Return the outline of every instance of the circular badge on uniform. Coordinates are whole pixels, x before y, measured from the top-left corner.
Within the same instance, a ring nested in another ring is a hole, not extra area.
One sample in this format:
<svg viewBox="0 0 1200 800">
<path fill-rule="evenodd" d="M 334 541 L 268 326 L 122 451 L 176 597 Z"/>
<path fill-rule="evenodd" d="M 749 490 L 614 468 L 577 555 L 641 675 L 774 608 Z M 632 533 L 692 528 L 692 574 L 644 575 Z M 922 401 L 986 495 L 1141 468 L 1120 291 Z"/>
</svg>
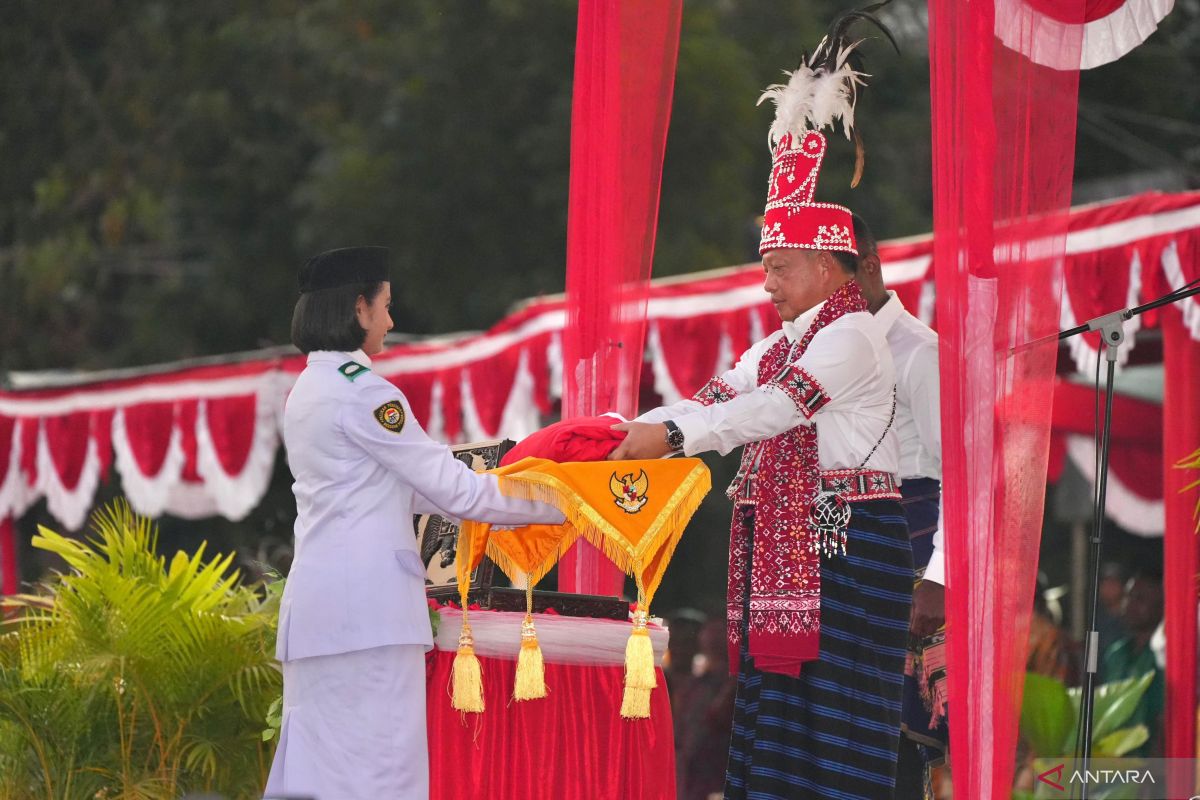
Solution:
<svg viewBox="0 0 1200 800">
<path fill-rule="evenodd" d="M 398 433 L 402 430 L 405 422 L 405 413 L 403 407 L 399 401 L 390 401 L 374 409 L 374 416 L 381 426 L 390 431 Z"/>
</svg>

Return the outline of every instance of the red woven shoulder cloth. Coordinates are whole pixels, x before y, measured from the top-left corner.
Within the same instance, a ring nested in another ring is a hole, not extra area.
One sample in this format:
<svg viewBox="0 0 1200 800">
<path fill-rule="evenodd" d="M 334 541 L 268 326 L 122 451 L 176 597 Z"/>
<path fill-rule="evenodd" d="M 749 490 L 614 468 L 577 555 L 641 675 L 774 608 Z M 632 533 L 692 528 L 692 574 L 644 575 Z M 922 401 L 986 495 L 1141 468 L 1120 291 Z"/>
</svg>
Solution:
<svg viewBox="0 0 1200 800">
<path fill-rule="evenodd" d="M 728 492 L 735 504 L 730 542 L 727 608 L 731 671 L 738 670 L 745 607 L 748 611 L 749 652 L 759 670 L 798 676 L 802 663 L 819 657 L 820 613 L 820 566 L 819 539 L 808 518 L 808 510 L 819 489 L 819 463 L 816 426 L 798 426 L 770 439 L 748 445 L 743 452 L 741 467 Z M 772 385 L 787 393 L 809 419 L 830 400 L 818 382 L 796 364 L 818 331 L 845 314 L 868 310 L 858 285 L 850 280 L 829 297 L 802 338 L 794 345 L 783 336 L 763 355 L 758 368 L 758 386 Z M 695 396 L 701 403 L 724 402 L 735 394 L 730 386 L 714 380 Z M 750 520 L 753 524 L 753 556 L 751 560 Z M 745 595 L 748 582 L 750 597 L 747 605 Z"/>
</svg>

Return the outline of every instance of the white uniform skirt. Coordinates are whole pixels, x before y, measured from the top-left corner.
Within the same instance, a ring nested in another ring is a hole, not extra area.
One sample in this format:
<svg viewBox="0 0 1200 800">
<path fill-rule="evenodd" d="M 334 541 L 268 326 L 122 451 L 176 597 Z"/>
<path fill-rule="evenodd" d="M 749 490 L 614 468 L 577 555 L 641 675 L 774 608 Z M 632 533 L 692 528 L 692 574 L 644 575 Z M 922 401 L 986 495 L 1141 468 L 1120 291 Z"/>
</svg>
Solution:
<svg viewBox="0 0 1200 800">
<path fill-rule="evenodd" d="M 392 645 L 333 655 L 303 658 L 283 663 L 284 698 L 282 727 L 266 790 L 266 798 L 286 797 L 319 800 L 426 800 L 428 796 L 428 758 L 426 725 L 425 648 L 421 645 Z"/>
</svg>

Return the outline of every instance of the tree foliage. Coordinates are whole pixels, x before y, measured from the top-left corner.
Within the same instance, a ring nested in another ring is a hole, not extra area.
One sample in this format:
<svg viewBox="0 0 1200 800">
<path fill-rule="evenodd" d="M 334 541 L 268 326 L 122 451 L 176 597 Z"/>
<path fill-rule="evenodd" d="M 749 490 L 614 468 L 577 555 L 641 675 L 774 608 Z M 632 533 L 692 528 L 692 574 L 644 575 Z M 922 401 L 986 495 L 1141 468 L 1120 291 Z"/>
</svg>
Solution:
<svg viewBox="0 0 1200 800">
<path fill-rule="evenodd" d="M 297 263 L 313 251 L 353 242 L 380 242 L 395 250 L 399 329 L 413 332 L 487 327 L 515 300 L 563 287 L 575 5 L 567 0 L 384 3 L 379 0 L 279 0 L 247 6 L 223 0 L 199 4 L 103 0 L 80 7 L 24 0 L 10 4 L 0 36 L 0 142 L 5 153 L 0 212 L 0 368 L 110 367 L 241 350 L 287 341 Z M 771 112 L 753 106 L 758 91 L 792 63 L 836 3 L 811 1 L 781 11 L 772 4 L 699 0 L 686 5 L 664 187 L 656 273 L 669 274 L 745 261 L 750 256 L 748 225 L 760 210 L 768 163 L 765 130 Z M 914 176 L 888 174 L 899 163 L 919 172 L 920 158 L 893 158 L 878 120 L 865 203 L 886 232 L 924 223 L 923 203 L 899 203 L 896 223 L 884 218 L 884 187 Z M 903 97 L 924 78 L 920 53 L 879 84 L 881 96 Z M 841 175 L 826 179 L 830 197 L 846 199 Z M 921 151 L 920 129 L 907 140 Z"/>
<path fill-rule="evenodd" d="M 484 328 L 496 321 L 514 300 L 563 288 L 576 3 L 569 0 L 407 0 L 269 0 L 261 3 L 100 0 L 81 5 L 17 0 L 6 4 L 0 44 L 0 369 L 121 367 L 286 343 L 297 267 L 306 255 L 331 246 L 372 241 L 395 250 L 398 329 L 415 333 Z M 823 25 L 847 4 L 828 0 L 769 3 L 759 0 L 687 0 L 662 191 L 655 274 L 676 274 L 754 259 L 753 219 L 761 212 L 769 163 L 765 134 L 772 111 L 753 105 L 758 94 L 820 37 Z M 862 212 L 883 237 L 925 232 L 930 226 L 930 137 L 924 5 L 916 0 L 897 0 L 883 12 L 900 34 L 900 56 L 879 39 L 863 45 L 872 77 L 857 114 L 869 150 L 864 185 L 849 190 L 850 144 L 834 136 L 819 193 Z M 1125 60 L 1083 76 L 1079 174 L 1089 179 L 1161 163 L 1195 176 L 1197 104 L 1195 3 L 1183 3 L 1150 42 Z"/>
<path fill-rule="evenodd" d="M 71 570 L 47 583 L 45 594 L 7 600 L 23 612 L 0 638 L 0 796 L 17 800 L 41 798 L 176 798 L 190 791 L 217 790 L 235 797 L 259 796 L 272 751 L 261 739 L 268 708 L 281 689 L 280 674 L 273 658 L 277 595 L 241 585 L 230 554 L 205 561 L 203 544 L 191 556 L 180 551 L 168 562 L 156 553 L 157 532 L 120 502 L 94 515 L 94 537 L 86 544 L 44 529 L 33 544 L 61 556 Z"/>
</svg>

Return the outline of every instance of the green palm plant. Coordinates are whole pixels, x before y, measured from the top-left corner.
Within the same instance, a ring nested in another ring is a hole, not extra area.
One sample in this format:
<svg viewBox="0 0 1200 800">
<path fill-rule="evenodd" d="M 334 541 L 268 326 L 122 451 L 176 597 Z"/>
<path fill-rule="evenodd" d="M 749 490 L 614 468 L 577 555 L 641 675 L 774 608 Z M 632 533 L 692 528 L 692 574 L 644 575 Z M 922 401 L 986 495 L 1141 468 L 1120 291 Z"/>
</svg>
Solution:
<svg viewBox="0 0 1200 800">
<path fill-rule="evenodd" d="M 240 584 L 231 554 L 205 561 L 203 542 L 193 555 L 177 552 L 169 563 L 156 553 L 157 531 L 152 522 L 136 516 L 124 502 L 117 502 L 92 516 L 93 537 L 82 543 L 41 527 L 33 546 L 59 554 L 71 569 L 45 583 L 45 594 L 12 597 L 5 605 L 18 610 L 0 636 L 0 797 L 22 800 L 70 798 L 176 798 L 188 791 L 215 790 L 234 797 L 260 796 L 273 746 L 260 738 L 269 706 L 282 682 L 273 654 L 278 594 Z"/>
</svg>

